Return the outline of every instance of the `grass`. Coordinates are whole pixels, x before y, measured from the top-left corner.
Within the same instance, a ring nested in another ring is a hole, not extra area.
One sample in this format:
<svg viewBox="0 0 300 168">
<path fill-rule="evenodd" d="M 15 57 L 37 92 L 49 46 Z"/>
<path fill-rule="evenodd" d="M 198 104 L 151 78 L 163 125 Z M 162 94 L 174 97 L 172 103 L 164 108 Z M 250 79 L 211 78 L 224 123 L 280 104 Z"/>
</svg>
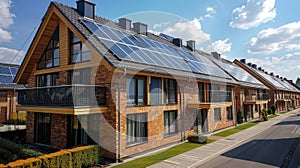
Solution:
<svg viewBox="0 0 300 168">
<path fill-rule="evenodd" d="M 164 151 L 151 155 L 139 158 L 122 164 L 113 167 L 116 168 L 132 168 L 130 167 L 139 168 L 143 168 L 149 166 L 167 159 L 183 153 L 202 146 L 205 145 L 205 144 L 199 144 L 186 142 L 186 143 L 181 144 L 173 147 Z M 208 139 L 206 145 L 207 144 L 212 142 L 215 140 L 212 140 Z"/>
<path fill-rule="evenodd" d="M 244 130 L 249 128 L 258 124 L 258 122 L 249 122 L 251 123 L 247 123 L 242 125 L 237 126 L 234 128 L 230 129 L 214 134 L 214 136 L 228 137 L 226 136 L 228 136 Z"/>
<path fill-rule="evenodd" d="M 282 111 L 277 114 L 284 114 L 290 111 Z"/>
<path fill-rule="evenodd" d="M 273 115 L 268 116 L 269 119 L 274 118 L 280 116 L 276 114 L 271 114 Z"/>
</svg>

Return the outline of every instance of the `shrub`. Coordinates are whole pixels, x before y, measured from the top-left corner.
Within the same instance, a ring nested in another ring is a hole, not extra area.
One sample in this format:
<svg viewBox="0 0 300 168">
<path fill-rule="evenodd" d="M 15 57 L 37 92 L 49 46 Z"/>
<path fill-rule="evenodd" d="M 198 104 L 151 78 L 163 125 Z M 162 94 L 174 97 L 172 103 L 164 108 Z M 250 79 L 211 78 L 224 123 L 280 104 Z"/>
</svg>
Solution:
<svg viewBox="0 0 300 168">
<path fill-rule="evenodd" d="M 277 109 L 275 105 L 274 104 L 270 106 L 271 111 L 272 109 L 272 114 L 275 114 L 276 110 Z"/>
<path fill-rule="evenodd" d="M 9 164 L 5 165 L 10 168 L 38 168 L 42 167 L 42 161 L 40 159 L 36 158 L 29 158 L 25 160 L 18 160 L 14 162 L 10 162 Z"/>
<path fill-rule="evenodd" d="M 262 115 L 262 121 L 267 121 L 268 119 L 268 111 L 267 113 L 266 109 L 262 109 L 261 113 Z"/>
<path fill-rule="evenodd" d="M 48 168 L 57 167 L 72 167 L 72 162 L 71 153 L 65 150 L 61 150 L 61 151 L 49 154 L 39 157 L 40 160 L 41 158 L 42 163 L 42 167 Z"/>
<path fill-rule="evenodd" d="M 0 164 L 0 168 L 6 168 L 8 167 L 3 164 Z M 0 158 L 0 160 L 1 160 L 1 159 Z"/>
<path fill-rule="evenodd" d="M 5 164 L 9 162 L 14 161 L 18 159 L 18 156 L 9 151 L 5 150 L 7 149 L 0 148 L 0 157 L 1 155 L 0 160 L 0 162 Z"/>
<path fill-rule="evenodd" d="M 270 115 L 273 113 L 271 109 L 270 108 L 267 110 L 267 114 Z"/>
<path fill-rule="evenodd" d="M 243 123 L 243 114 L 241 110 L 239 109 L 237 113 L 237 121 L 239 124 Z"/>
<path fill-rule="evenodd" d="M 196 143 L 198 143 L 203 144 L 207 142 L 208 137 L 207 136 L 199 135 L 189 135 L 191 136 L 187 136 L 189 137 L 187 138 L 189 142 Z"/>
<path fill-rule="evenodd" d="M 73 165 L 74 168 L 89 167 L 97 164 L 99 160 L 100 153 L 100 149 L 99 146 L 95 145 L 93 146 L 86 146 L 78 147 L 73 149 L 67 150 L 72 153 L 72 157 Z"/>
</svg>

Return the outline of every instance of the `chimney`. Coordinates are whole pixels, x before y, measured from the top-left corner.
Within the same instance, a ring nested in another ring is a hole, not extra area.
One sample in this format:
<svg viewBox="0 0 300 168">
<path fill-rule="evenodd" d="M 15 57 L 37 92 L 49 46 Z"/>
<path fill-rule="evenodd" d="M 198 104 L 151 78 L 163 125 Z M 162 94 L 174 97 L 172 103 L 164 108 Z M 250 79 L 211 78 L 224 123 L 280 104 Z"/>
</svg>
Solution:
<svg viewBox="0 0 300 168">
<path fill-rule="evenodd" d="M 119 18 L 119 26 L 124 29 L 126 30 L 130 30 L 131 28 L 131 23 L 132 21 L 126 18 Z"/>
<path fill-rule="evenodd" d="M 252 66 L 252 64 L 250 63 L 246 64 L 249 66 Z"/>
<path fill-rule="evenodd" d="M 81 16 L 93 19 L 95 18 L 95 4 L 91 2 L 90 2 L 87 0 L 78 0 L 77 2 L 76 0 L 77 6 L 77 10 L 80 14 Z"/>
<path fill-rule="evenodd" d="M 219 60 L 221 57 L 219 53 L 217 52 L 211 52 L 211 54 L 215 59 Z"/>
<path fill-rule="evenodd" d="M 252 64 L 252 67 L 256 69 L 257 69 L 257 65 L 256 64 Z"/>
<path fill-rule="evenodd" d="M 266 74 L 269 74 L 267 73 L 269 72 L 265 71 Z"/>
<path fill-rule="evenodd" d="M 245 65 L 246 63 L 246 59 L 240 59 L 240 62 L 244 63 Z"/>
<path fill-rule="evenodd" d="M 187 49 L 188 47 L 191 51 L 195 51 L 195 41 L 193 40 L 188 40 L 190 41 L 186 41 L 187 45 Z"/>
<path fill-rule="evenodd" d="M 143 23 L 139 22 L 135 22 L 134 24 L 133 22 L 133 29 L 136 33 L 140 34 L 147 35 L 147 25 Z"/>
<path fill-rule="evenodd" d="M 287 80 L 287 78 L 284 78 L 284 80 Z"/>
<path fill-rule="evenodd" d="M 272 72 L 269 74 L 272 76 L 274 76 L 274 73 Z"/>
<path fill-rule="evenodd" d="M 277 78 L 279 78 L 279 75 L 276 75 Z"/>
<path fill-rule="evenodd" d="M 262 71 L 262 67 L 258 67 L 258 70 Z"/>
<path fill-rule="evenodd" d="M 283 78 L 284 77 L 280 77 L 281 81 Z"/>
<path fill-rule="evenodd" d="M 182 47 L 182 39 L 178 38 L 174 38 L 173 40 L 173 44 L 174 44 L 179 47 Z"/>
<path fill-rule="evenodd" d="M 287 80 L 289 83 L 294 84 L 293 81 L 294 80 Z"/>
</svg>

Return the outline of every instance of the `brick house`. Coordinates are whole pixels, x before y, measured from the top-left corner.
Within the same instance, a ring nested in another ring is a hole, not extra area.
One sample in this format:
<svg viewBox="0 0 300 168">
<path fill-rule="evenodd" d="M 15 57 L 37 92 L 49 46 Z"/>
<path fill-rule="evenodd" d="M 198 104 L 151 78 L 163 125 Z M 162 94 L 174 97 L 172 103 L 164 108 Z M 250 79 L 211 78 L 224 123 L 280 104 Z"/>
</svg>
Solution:
<svg viewBox="0 0 300 168">
<path fill-rule="evenodd" d="M 7 122 L 12 119 L 12 116 L 13 112 L 16 112 L 17 99 L 16 96 L 16 89 L 23 88 L 24 88 L 24 85 L 18 85 L 13 83 L 13 80 L 18 70 L 19 66 L 17 65 L 12 64 L 0 63 L 0 124 L 6 123 Z"/>
<path fill-rule="evenodd" d="M 300 90 L 294 85 L 292 81 L 285 79 L 287 78 L 280 77 L 272 72 L 270 73 L 267 72 L 263 69 L 255 64 L 248 63 L 247 64 L 245 59 L 241 59 L 243 60 L 235 60 L 234 63 L 242 68 L 252 75 L 258 80 L 262 83 L 270 88 L 270 96 L 269 107 L 274 104 L 277 108 L 277 111 L 286 111 L 290 109 L 292 109 L 299 105 L 300 94 Z"/>
<path fill-rule="evenodd" d="M 103 148 L 102 156 L 114 160 L 173 143 L 183 141 L 189 134 L 210 132 L 235 125 L 234 91 L 239 83 L 216 65 L 209 59 L 195 51 L 195 41 L 188 41 L 186 46 L 182 46 L 182 40 L 178 38 L 168 40 L 147 32 L 147 25 L 139 22 L 133 23 L 133 29 L 130 20 L 122 18 L 116 23 L 94 15 L 95 4 L 82 0 L 78 0 L 76 9 L 56 2 L 51 3 L 16 76 L 15 82 L 21 84 L 28 84 L 29 89 L 19 90 L 19 105 L 16 109 L 27 111 L 27 142 L 48 146 L 57 149 L 66 148 L 93 143 L 97 143 Z"/>
<path fill-rule="evenodd" d="M 227 60 L 221 59 L 219 55 L 216 53 L 211 53 L 214 57 L 213 62 L 230 75 L 237 81 L 239 82 L 239 84 L 235 91 L 235 100 L 236 98 L 235 104 L 236 102 L 235 106 L 237 113 L 239 110 L 241 111 L 245 121 L 258 118 L 261 117 L 260 113 L 262 109 L 268 109 L 268 103 L 270 99 L 269 92 L 269 88 L 249 73 L 240 67 L 234 64 L 234 63 Z"/>
</svg>

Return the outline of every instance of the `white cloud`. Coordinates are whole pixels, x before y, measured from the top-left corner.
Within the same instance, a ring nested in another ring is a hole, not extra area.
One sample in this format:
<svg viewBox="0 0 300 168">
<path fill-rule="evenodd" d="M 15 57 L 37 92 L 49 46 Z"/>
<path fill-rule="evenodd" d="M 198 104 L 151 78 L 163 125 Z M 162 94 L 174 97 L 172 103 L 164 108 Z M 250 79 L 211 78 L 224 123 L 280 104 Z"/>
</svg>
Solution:
<svg viewBox="0 0 300 168">
<path fill-rule="evenodd" d="M 272 20 L 276 17 L 275 0 L 247 0 L 247 4 L 236 8 L 233 10 L 233 14 L 234 14 L 238 15 L 230 22 L 230 26 L 233 27 L 243 29 L 248 29 L 254 27 L 256 27 L 263 23 L 265 23 Z"/>
<path fill-rule="evenodd" d="M 15 16 L 12 12 L 11 14 L 10 8 L 12 7 L 12 1 L 10 0 L 1 0 L 0 3 L 0 43 L 3 42 L 7 42 L 12 40 L 12 36 L 11 35 L 6 29 L 15 22 L 13 20 Z"/>
<path fill-rule="evenodd" d="M 0 62 L 4 63 L 8 63 L 19 64 L 21 63 L 24 57 L 24 51 L 17 52 L 19 51 L 17 50 L 16 50 L 4 47 L 0 47 Z"/>
<path fill-rule="evenodd" d="M 223 53 L 230 52 L 231 50 L 231 48 L 232 44 L 228 38 L 224 39 L 226 40 L 218 40 L 214 42 L 208 47 L 210 50 L 217 51 L 217 52 L 222 54 Z"/>
<path fill-rule="evenodd" d="M 271 28 L 260 31 L 256 37 L 251 38 L 250 42 L 247 45 L 248 49 L 248 53 L 255 54 L 269 54 L 281 51 L 289 51 L 300 50 L 300 21 L 296 22 L 293 22 L 282 26 L 277 28 Z"/>
<path fill-rule="evenodd" d="M 153 29 L 156 29 L 168 26 L 170 24 L 167 22 L 160 22 L 162 23 L 155 24 L 153 25 Z"/>
<path fill-rule="evenodd" d="M 201 24 L 199 20 L 199 19 L 196 19 L 196 18 L 191 21 L 180 21 L 176 23 L 172 26 L 166 28 L 163 32 L 163 33 L 168 34 L 172 36 L 181 38 L 185 40 L 195 40 L 197 44 L 201 44 L 209 41 L 210 39 L 210 35 L 205 33 L 201 28 Z"/>
<path fill-rule="evenodd" d="M 262 59 L 263 58 L 248 58 L 247 61 L 252 63 L 257 64 L 258 67 L 262 67 L 264 69 L 269 72 L 273 72 L 276 76 L 277 75 L 290 79 L 291 79 L 295 81 L 296 78 L 299 77 L 299 73 L 300 65 L 299 67 L 300 61 L 300 53 L 294 52 L 296 53 L 285 54 L 287 55 L 282 56 L 266 57 Z"/>
<path fill-rule="evenodd" d="M 213 18 L 216 13 L 215 9 L 212 7 L 207 7 L 206 12 L 206 14 L 205 15 L 200 17 L 200 20 L 204 20 L 206 18 Z"/>
</svg>

